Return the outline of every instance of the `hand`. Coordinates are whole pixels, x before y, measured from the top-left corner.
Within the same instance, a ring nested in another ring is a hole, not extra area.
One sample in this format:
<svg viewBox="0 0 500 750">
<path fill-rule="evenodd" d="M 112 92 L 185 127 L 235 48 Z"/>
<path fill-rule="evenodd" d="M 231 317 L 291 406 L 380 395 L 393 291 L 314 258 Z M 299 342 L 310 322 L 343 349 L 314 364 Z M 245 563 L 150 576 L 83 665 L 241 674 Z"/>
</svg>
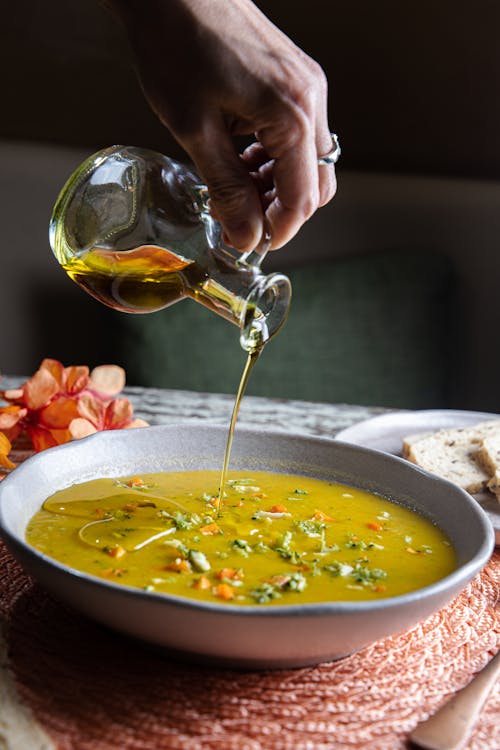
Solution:
<svg viewBox="0 0 500 750">
<path fill-rule="evenodd" d="M 332 144 L 327 118 L 327 81 L 320 66 L 299 49 L 248 0 L 112 0 L 110 4 L 123 21 L 136 56 L 139 76 L 146 96 L 154 111 L 190 156 L 208 188 L 212 213 L 223 225 L 227 242 L 242 251 L 256 249 L 266 229 L 271 235 L 271 248 L 276 249 L 288 242 L 311 215 L 334 196 L 336 187 L 334 166 L 318 166 L 317 157 L 329 151 Z M 232 136 L 254 134 L 256 141 L 239 156 Z"/>
</svg>

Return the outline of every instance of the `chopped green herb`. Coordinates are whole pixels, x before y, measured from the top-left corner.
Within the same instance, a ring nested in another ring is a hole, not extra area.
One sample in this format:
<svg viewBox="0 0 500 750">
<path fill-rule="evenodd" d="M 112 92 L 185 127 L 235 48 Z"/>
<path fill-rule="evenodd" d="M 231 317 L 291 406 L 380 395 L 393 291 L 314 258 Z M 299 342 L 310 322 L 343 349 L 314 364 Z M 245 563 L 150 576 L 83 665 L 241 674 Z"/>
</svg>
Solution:
<svg viewBox="0 0 500 750">
<path fill-rule="evenodd" d="M 175 511 L 171 516 L 177 529 L 182 530 L 188 530 L 193 526 L 197 526 L 201 524 L 201 520 L 200 516 L 194 513 L 182 513 L 179 511 Z"/>
<path fill-rule="evenodd" d="M 304 533 L 309 537 L 314 538 L 321 538 L 321 532 L 325 529 L 325 525 L 322 521 L 308 520 L 304 520 L 297 522 L 297 528 Z"/>
<path fill-rule="evenodd" d="M 131 514 L 125 511 L 118 509 L 109 514 L 117 520 L 127 520 L 133 517 L 132 516 Z"/>
<path fill-rule="evenodd" d="M 334 561 L 334 562 L 328 565 L 323 566 L 323 569 L 330 573 L 334 576 L 346 576 L 352 573 L 354 569 L 353 566 L 338 561 Z"/>
<path fill-rule="evenodd" d="M 300 553 L 294 550 L 294 551 L 287 550 L 283 548 L 274 548 L 282 558 L 294 565 L 299 565 L 302 561 L 302 557 Z"/>
<path fill-rule="evenodd" d="M 277 587 L 269 583 L 263 583 L 256 588 L 250 591 L 250 596 L 255 599 L 256 602 L 260 604 L 264 604 L 281 597 L 281 594 Z"/>
<path fill-rule="evenodd" d="M 359 549 L 363 550 L 368 547 L 367 543 L 363 540 L 358 540 L 357 536 L 350 534 L 348 539 L 345 543 L 345 547 L 349 549 Z"/>
<path fill-rule="evenodd" d="M 276 545 L 275 549 L 282 548 L 289 551 L 293 536 L 292 531 L 288 531 L 278 537 L 276 541 Z"/>
<path fill-rule="evenodd" d="M 354 580 L 359 583 L 366 584 L 370 584 L 387 577 L 387 574 L 385 570 L 375 568 L 371 569 L 358 563 L 352 573 Z"/>
<path fill-rule="evenodd" d="M 305 589 L 307 585 L 307 581 L 304 575 L 300 572 L 296 572 L 288 576 L 288 580 L 283 584 L 282 589 L 285 590 L 296 591 L 301 592 Z"/>
<path fill-rule="evenodd" d="M 323 529 L 321 533 L 321 537 L 320 554 L 327 554 L 333 552 L 338 552 L 340 549 L 339 545 L 335 543 L 328 545 L 326 542 L 326 529 Z"/>
<path fill-rule="evenodd" d="M 266 544 L 261 541 L 258 541 L 253 547 L 253 551 L 257 553 L 261 553 L 261 554 L 266 552 L 270 549 L 269 548 Z"/>
<path fill-rule="evenodd" d="M 231 547 L 240 554 L 245 557 L 247 557 L 251 554 L 253 550 L 249 543 L 245 540 L 241 539 L 234 539 L 232 543 L 231 542 Z"/>
</svg>

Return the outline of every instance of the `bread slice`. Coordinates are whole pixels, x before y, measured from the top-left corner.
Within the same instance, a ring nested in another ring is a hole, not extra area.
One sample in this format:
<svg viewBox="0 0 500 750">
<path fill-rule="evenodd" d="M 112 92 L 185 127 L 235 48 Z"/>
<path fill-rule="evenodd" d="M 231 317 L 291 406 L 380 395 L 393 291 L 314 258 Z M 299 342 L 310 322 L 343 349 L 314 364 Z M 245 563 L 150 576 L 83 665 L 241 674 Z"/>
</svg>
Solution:
<svg viewBox="0 0 500 750">
<path fill-rule="evenodd" d="M 490 477 L 487 483 L 487 487 L 496 495 L 500 502 L 500 431 L 486 437 L 481 441 L 480 446 L 475 455 L 477 461 L 484 469 L 488 473 Z"/>
<path fill-rule="evenodd" d="M 470 427 L 443 429 L 429 435 L 410 435 L 403 441 L 403 455 L 409 460 L 422 468 L 443 478 L 448 479 L 472 494 L 479 492 L 486 488 L 487 484 L 491 477 L 490 471 L 480 464 L 476 455 L 482 444 L 483 440 L 492 435 L 500 434 L 500 420 L 490 420 Z"/>
</svg>

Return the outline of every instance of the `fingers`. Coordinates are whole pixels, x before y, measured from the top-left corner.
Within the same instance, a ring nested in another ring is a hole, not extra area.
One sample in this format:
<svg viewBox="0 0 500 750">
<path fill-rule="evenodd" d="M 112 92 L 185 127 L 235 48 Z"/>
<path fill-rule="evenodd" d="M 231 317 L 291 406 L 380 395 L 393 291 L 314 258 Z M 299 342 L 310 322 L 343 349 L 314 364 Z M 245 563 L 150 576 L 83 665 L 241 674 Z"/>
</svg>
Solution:
<svg viewBox="0 0 500 750">
<path fill-rule="evenodd" d="M 319 65 L 316 72 L 319 89 L 319 92 L 316 100 L 315 139 L 317 154 L 319 156 L 326 154 L 332 149 L 332 138 L 328 122 L 328 109 L 327 104 L 328 100 L 327 81 Z M 334 197 L 336 190 L 336 177 L 334 165 L 322 166 L 318 166 L 319 188 L 319 206 L 324 206 Z"/>
<path fill-rule="evenodd" d="M 327 120 L 326 78 L 319 76 L 320 82 L 309 96 L 309 101 L 304 100 L 300 107 L 289 106 L 278 115 L 274 113 L 269 118 L 269 125 L 260 128 L 257 134 L 259 140 L 248 147 L 242 156 L 247 168 L 251 170 L 260 193 L 268 225 L 271 231 L 273 249 L 281 247 L 289 241 L 317 208 L 326 204 L 333 198 L 336 190 L 335 170 L 333 165 L 323 166 L 318 165 L 318 156 L 328 153 L 332 147 L 332 139 Z"/>
<path fill-rule="evenodd" d="M 203 131 L 188 141 L 183 142 L 185 147 L 195 164 L 208 189 L 213 215 L 223 225 L 225 242 L 243 252 L 253 249 L 257 246 L 263 236 L 263 209 L 258 188 L 247 167 L 236 151 L 225 124 L 222 120 L 205 124 Z"/>
<path fill-rule="evenodd" d="M 271 234 L 273 249 L 281 247 L 289 241 L 316 210 L 331 188 L 328 184 L 322 196 L 320 192 L 320 182 L 317 159 L 316 128 L 317 93 L 314 87 L 309 87 L 308 91 L 298 93 L 293 101 L 280 99 L 277 108 L 272 108 L 268 113 L 267 124 L 259 129 L 256 134 L 261 146 L 261 151 L 256 146 L 245 153 L 245 161 L 254 168 L 266 155 L 272 159 L 272 172 L 273 188 L 270 192 L 269 161 L 259 167 L 259 174 L 266 192 L 266 218 Z"/>
<path fill-rule="evenodd" d="M 300 228 L 312 215 L 316 210 L 319 204 L 319 187 L 316 148 L 312 134 L 307 134 L 291 147 L 275 158 L 273 169 L 274 196 L 266 210 L 266 216 L 272 239 L 272 248 L 276 249 L 282 247 L 298 232 Z"/>
</svg>

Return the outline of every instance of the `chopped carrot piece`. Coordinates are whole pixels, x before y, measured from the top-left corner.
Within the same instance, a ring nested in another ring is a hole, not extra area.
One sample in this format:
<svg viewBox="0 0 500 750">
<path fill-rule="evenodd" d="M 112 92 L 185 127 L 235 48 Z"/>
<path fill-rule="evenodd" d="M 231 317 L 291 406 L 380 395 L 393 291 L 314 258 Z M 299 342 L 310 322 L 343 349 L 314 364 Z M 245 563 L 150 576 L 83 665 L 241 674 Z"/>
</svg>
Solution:
<svg viewBox="0 0 500 750">
<path fill-rule="evenodd" d="M 177 572 L 181 573 L 182 572 L 189 572 L 192 570 L 191 565 L 188 560 L 178 557 L 172 562 L 162 568 L 164 570 L 168 570 Z"/>
<path fill-rule="evenodd" d="M 220 598 L 227 600 L 233 599 L 235 595 L 233 587 L 226 583 L 221 583 L 214 587 L 213 591 L 214 595 Z"/>
<path fill-rule="evenodd" d="M 314 514 L 314 519 L 318 521 L 329 522 L 334 522 L 335 520 L 334 518 L 329 516 L 322 511 L 320 510 L 316 510 Z"/>
<path fill-rule="evenodd" d="M 206 576 L 202 575 L 197 580 L 193 582 L 192 587 L 198 590 L 206 590 L 210 588 L 211 586 L 211 582 Z"/>
<path fill-rule="evenodd" d="M 271 507 L 270 512 L 275 513 L 280 513 L 287 512 L 287 507 L 281 504 L 279 504 Z"/>
<path fill-rule="evenodd" d="M 126 553 L 126 550 L 120 545 L 115 545 L 117 546 L 107 548 L 106 552 L 110 556 L 114 558 L 119 558 L 123 557 Z"/>
<path fill-rule="evenodd" d="M 380 524 L 376 522 L 368 522 L 367 525 L 367 527 L 373 530 L 377 531 L 381 531 L 383 530 L 383 526 Z"/>
<path fill-rule="evenodd" d="M 137 503 L 129 503 L 124 506 L 123 506 L 122 510 L 126 512 L 133 512 L 138 509 L 136 508 L 138 507 Z"/>
<path fill-rule="evenodd" d="M 373 587 L 373 590 L 378 593 L 386 591 L 386 586 L 382 584 L 377 584 L 377 585 Z"/>
<path fill-rule="evenodd" d="M 234 580 L 241 580 L 244 575 L 242 569 L 228 568 L 224 568 L 217 572 L 217 578 L 221 579 Z"/>
<path fill-rule="evenodd" d="M 243 500 L 239 500 L 239 501 L 231 506 L 232 507 L 239 508 L 237 507 L 242 507 L 244 506 L 244 502 Z"/>
<path fill-rule="evenodd" d="M 100 508 L 96 508 L 94 511 L 94 513 L 98 518 L 102 518 L 104 517 L 105 513 L 104 509 Z"/>
<path fill-rule="evenodd" d="M 140 477 L 136 476 L 135 476 L 127 482 L 127 485 L 131 487 L 139 486 L 140 487 L 144 485 L 143 481 Z"/>
<path fill-rule="evenodd" d="M 101 575 L 108 577 L 121 577 L 126 571 L 125 569 L 121 568 L 109 568 L 102 571 L 101 570 Z"/>
<path fill-rule="evenodd" d="M 216 522 L 213 522 L 201 528 L 200 527 L 200 532 L 204 535 L 219 535 L 221 532 L 220 528 Z"/>
</svg>

